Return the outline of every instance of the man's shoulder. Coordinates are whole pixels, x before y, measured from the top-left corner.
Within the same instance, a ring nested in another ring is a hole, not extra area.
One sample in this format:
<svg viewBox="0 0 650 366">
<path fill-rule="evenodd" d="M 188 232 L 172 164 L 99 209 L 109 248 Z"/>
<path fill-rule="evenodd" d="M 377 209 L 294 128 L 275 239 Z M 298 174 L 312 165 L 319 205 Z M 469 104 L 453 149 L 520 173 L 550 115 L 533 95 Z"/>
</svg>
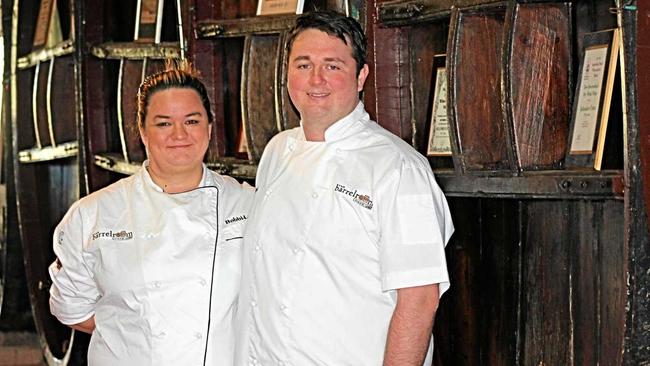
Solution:
<svg viewBox="0 0 650 366">
<path fill-rule="evenodd" d="M 293 128 L 281 131 L 276 134 L 270 139 L 265 148 L 265 150 L 274 147 L 283 145 L 288 139 L 293 138 L 297 138 L 301 132 L 301 128 L 298 127 Z"/>
<path fill-rule="evenodd" d="M 373 154 L 390 157 L 397 163 L 410 165 L 416 167 L 420 167 L 429 168 L 429 164 L 426 158 L 411 145 L 377 123 L 373 121 L 368 123 L 364 133 L 368 134 L 368 136 L 364 136 L 363 140 L 367 142 L 369 150 L 373 151 Z"/>
</svg>

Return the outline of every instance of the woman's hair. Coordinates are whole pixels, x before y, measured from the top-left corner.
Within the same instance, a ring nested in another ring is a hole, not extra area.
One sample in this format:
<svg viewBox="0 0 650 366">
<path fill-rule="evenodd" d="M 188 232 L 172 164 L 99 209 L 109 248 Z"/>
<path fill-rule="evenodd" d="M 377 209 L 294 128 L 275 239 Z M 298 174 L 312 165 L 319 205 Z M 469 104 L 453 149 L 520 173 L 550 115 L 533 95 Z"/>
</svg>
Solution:
<svg viewBox="0 0 650 366">
<path fill-rule="evenodd" d="M 316 29 L 329 35 L 337 37 L 352 48 L 352 55 L 356 62 L 356 66 L 357 76 L 366 63 L 367 44 L 367 40 L 360 24 L 353 18 L 331 10 L 324 11 L 315 11 L 306 13 L 298 17 L 295 25 L 289 33 L 287 44 L 287 54 L 289 54 L 295 40 L 299 34 L 308 29 Z"/>
<path fill-rule="evenodd" d="M 197 92 L 206 111 L 209 123 L 213 122 L 213 116 L 210 101 L 205 86 L 199 78 L 199 72 L 194 69 L 189 61 L 185 60 L 171 60 L 167 59 L 165 63 L 165 69 L 146 77 L 139 87 L 137 97 L 137 126 L 141 128 L 145 128 L 145 120 L 147 113 L 147 109 L 152 95 L 159 91 L 174 88 L 182 88 L 191 89 Z"/>
</svg>

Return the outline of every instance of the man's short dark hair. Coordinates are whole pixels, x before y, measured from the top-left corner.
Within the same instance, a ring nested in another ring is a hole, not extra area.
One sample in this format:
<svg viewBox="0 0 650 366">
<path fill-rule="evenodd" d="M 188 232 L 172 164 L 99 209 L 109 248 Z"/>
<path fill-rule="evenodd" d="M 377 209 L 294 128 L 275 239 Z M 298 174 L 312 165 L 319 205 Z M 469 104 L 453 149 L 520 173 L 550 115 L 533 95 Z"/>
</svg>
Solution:
<svg viewBox="0 0 650 366">
<path fill-rule="evenodd" d="M 366 62 L 367 39 L 360 25 L 355 19 L 334 11 L 314 11 L 303 14 L 297 18 L 296 24 L 289 33 L 287 45 L 287 53 L 288 55 L 297 36 L 304 31 L 310 29 L 316 29 L 341 39 L 346 45 L 350 45 L 352 49 L 352 55 L 356 62 L 357 77 Z"/>
</svg>

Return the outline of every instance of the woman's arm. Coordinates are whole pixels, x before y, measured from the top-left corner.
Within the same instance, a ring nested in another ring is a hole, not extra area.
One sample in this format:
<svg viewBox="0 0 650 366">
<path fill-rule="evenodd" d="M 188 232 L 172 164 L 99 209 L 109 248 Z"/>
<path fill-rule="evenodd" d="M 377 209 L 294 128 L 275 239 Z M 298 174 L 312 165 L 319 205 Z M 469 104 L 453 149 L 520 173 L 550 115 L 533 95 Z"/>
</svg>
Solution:
<svg viewBox="0 0 650 366">
<path fill-rule="evenodd" d="M 93 316 L 86 320 L 82 322 L 75 324 L 69 325 L 71 328 L 90 334 L 94 331 L 95 327 L 95 317 L 93 314 Z"/>
</svg>

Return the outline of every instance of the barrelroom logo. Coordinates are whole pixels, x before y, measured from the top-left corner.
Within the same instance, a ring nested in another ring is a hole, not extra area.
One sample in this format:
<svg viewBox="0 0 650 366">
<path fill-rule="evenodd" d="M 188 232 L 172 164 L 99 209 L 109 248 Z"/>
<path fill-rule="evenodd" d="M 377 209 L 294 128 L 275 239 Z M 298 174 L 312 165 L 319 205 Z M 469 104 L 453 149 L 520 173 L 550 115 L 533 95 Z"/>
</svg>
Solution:
<svg viewBox="0 0 650 366">
<path fill-rule="evenodd" d="M 343 194 L 352 197 L 354 202 L 369 210 L 373 208 L 373 202 L 368 195 L 359 194 L 355 188 L 355 190 L 347 189 L 344 185 L 340 184 L 336 184 L 335 191 Z"/>
<path fill-rule="evenodd" d="M 112 240 L 131 240 L 133 237 L 133 232 L 128 232 L 124 230 L 114 232 L 114 231 L 110 230 L 108 231 L 99 231 L 92 234 L 92 240 L 95 240 L 101 238 L 109 238 Z"/>
</svg>

